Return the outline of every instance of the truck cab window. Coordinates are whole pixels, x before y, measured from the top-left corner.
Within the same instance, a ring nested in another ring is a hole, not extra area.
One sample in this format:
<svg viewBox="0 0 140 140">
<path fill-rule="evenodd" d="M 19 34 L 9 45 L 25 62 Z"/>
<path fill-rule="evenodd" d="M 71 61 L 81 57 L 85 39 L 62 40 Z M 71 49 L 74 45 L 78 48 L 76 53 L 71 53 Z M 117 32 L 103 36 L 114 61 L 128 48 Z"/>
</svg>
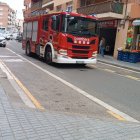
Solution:
<svg viewBox="0 0 140 140">
<path fill-rule="evenodd" d="M 51 28 L 56 31 L 59 31 L 60 27 L 60 15 L 58 15 L 57 17 L 56 15 L 56 20 L 52 21 L 52 25 Z"/>
<path fill-rule="evenodd" d="M 43 30 L 48 31 L 48 27 L 49 19 L 44 19 L 43 22 Z"/>
</svg>

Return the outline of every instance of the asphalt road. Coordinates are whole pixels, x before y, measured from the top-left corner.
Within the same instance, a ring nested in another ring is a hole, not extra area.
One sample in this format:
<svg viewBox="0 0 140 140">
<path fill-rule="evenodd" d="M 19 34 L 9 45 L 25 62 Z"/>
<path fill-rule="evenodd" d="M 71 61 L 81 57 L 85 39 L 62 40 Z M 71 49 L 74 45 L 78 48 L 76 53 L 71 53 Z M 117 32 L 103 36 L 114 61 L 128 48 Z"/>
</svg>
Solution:
<svg viewBox="0 0 140 140">
<path fill-rule="evenodd" d="M 15 41 L 9 41 L 7 45 L 7 49 L 8 48 L 19 54 L 25 58 L 36 64 L 42 68 L 47 70 L 56 75 L 69 82 L 92 95 L 97 98 L 125 113 L 140 121 L 140 73 L 136 73 L 131 71 L 113 67 L 109 66 L 99 63 L 95 66 L 89 65 L 85 67 L 78 66 L 74 65 L 56 65 L 50 66 L 39 60 L 37 58 L 27 57 L 24 52 L 21 48 L 21 43 L 19 43 Z M 37 71 L 34 67 L 29 64 L 24 64 L 17 56 L 16 60 L 17 59 L 18 63 L 14 64 L 15 63 L 9 63 L 11 60 L 8 63 L 8 60 L 5 61 L 6 64 L 13 73 L 30 89 L 34 90 L 38 96 L 39 101 L 47 108 L 48 105 L 45 100 L 46 96 L 47 95 L 43 94 L 39 95 L 38 92 L 48 90 L 44 87 L 51 80 L 49 76 L 44 77 L 44 79 L 42 78 L 40 82 L 39 79 L 41 75 L 43 78 L 43 75 L 41 72 L 39 76 L 39 70 Z M 1 50 L 0 52 L 0 56 L 5 55 L 9 56 L 13 55 L 9 50 L 5 49 L 5 50 L 0 48 Z M 87 103 L 84 99 L 81 99 L 81 107 L 83 102 L 84 106 L 89 103 Z M 64 92 L 69 92 L 65 86 L 64 88 Z M 30 75 L 26 76 L 26 78 L 25 79 L 26 72 L 27 74 L 30 70 Z M 54 80 L 51 84 L 50 86 L 54 86 L 53 85 L 56 81 Z M 40 85 L 41 89 L 37 89 L 38 85 Z M 36 77 L 36 78 L 32 76 L 33 72 Z M 55 89 L 52 88 L 51 90 L 58 90 L 57 88 Z M 57 87 L 62 86 L 64 85 L 57 85 Z M 58 91 L 58 95 L 59 97 L 59 93 L 62 91 Z M 45 84 L 44 82 L 46 78 L 47 79 Z M 64 109 L 69 110 L 69 107 Z M 42 83 L 44 86 L 42 87 L 41 88 Z M 50 106 L 52 105 L 53 106 L 55 104 L 51 104 Z M 9 59 L 15 59 L 13 58 L 15 57 L 11 58 Z M 14 60 L 11 61 L 14 62 Z M 47 97 L 50 98 L 50 96 Z M 76 110 L 73 111 L 76 112 Z M 98 112 L 97 109 L 96 112 Z M 73 99 L 74 101 L 74 96 Z M 90 104 L 88 107 L 89 108 Z"/>
</svg>

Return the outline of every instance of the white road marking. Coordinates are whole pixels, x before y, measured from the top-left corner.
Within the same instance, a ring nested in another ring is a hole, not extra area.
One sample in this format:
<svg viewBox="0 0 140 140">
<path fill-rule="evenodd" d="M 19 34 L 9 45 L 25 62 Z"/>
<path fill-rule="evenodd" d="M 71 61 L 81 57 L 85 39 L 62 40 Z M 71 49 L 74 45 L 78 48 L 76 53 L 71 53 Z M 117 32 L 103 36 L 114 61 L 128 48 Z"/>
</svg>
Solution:
<svg viewBox="0 0 140 140">
<path fill-rule="evenodd" d="M 18 56 L 10 56 L 4 55 L 0 55 L 1 58 L 7 58 L 16 57 Z"/>
<path fill-rule="evenodd" d="M 13 74 L 9 69 L 2 61 L 1 59 L 0 62 L 0 67 L 3 72 L 5 72 L 9 81 L 18 94 L 22 100 L 27 106 L 31 108 L 35 108 L 34 104 L 32 103 L 24 92 L 18 85 L 13 77 Z"/>
<path fill-rule="evenodd" d="M 23 62 L 23 60 L 21 59 L 3 59 L 3 61 L 8 62 Z"/>
<path fill-rule="evenodd" d="M 122 77 L 128 78 L 132 80 L 138 81 L 139 83 L 140 79 L 140 78 L 135 77 L 130 75 L 127 75 L 123 74 L 125 75 L 117 73 L 118 72 L 113 70 L 107 69 L 105 69 L 97 67 L 97 69 L 108 72 L 116 74 Z M 89 66 L 89 67 L 94 68 L 93 66 Z"/>
<path fill-rule="evenodd" d="M 108 72 L 115 73 L 115 71 L 108 69 L 103 69 Z"/>
<path fill-rule="evenodd" d="M 108 64 L 101 62 L 98 61 L 98 63 L 102 64 L 116 68 L 123 69 L 121 70 L 126 70 L 130 72 L 136 73 L 140 73 L 140 72 L 132 70 L 125 68 L 121 68 L 123 67 L 116 66 L 109 64 Z"/>
<path fill-rule="evenodd" d="M 115 108 L 108 104 L 95 97 L 91 95 L 85 91 L 68 82 L 65 80 L 63 80 L 63 79 L 48 71 L 39 66 L 25 58 L 20 55 L 15 53 L 15 52 L 8 48 L 6 49 L 8 50 L 20 57 L 22 59 L 23 59 L 29 63 L 45 73 L 56 79 L 64 84 L 69 87 L 81 94 L 88 98 L 89 99 L 100 105 L 108 110 L 109 110 L 117 114 L 123 118 L 127 121 L 134 122 L 139 122 L 139 121 L 124 113 Z"/>
</svg>

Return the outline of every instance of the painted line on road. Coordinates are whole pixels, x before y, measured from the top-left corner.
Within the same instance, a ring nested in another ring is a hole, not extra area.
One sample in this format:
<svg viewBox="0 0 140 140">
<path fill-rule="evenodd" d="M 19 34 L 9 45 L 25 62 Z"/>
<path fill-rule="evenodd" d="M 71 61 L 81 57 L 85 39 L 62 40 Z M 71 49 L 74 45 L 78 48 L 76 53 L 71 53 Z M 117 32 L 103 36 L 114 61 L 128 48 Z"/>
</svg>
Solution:
<svg viewBox="0 0 140 140">
<path fill-rule="evenodd" d="M 15 81 L 16 81 L 21 88 L 22 88 L 25 93 L 33 103 L 36 107 L 37 108 L 43 110 L 44 110 L 44 108 L 39 102 L 38 100 L 37 102 L 37 100 L 30 92 L 18 79 L 14 76 Z"/>
<path fill-rule="evenodd" d="M 98 63 L 109 66 L 116 68 L 117 68 L 131 72 L 136 73 L 140 73 L 140 72 L 128 69 L 117 66 L 116 66 L 109 64 L 108 64 L 101 62 L 98 61 Z"/>
<path fill-rule="evenodd" d="M 124 113 L 115 108 L 108 104 L 95 97 L 91 95 L 85 91 L 79 88 L 63 79 L 52 73 L 46 70 L 32 62 L 20 55 L 8 48 L 6 49 L 9 50 L 11 52 L 15 54 L 29 63 L 40 70 L 52 77 L 61 82 L 67 86 L 71 88 L 79 93 L 84 96 L 98 104 L 110 111 L 120 116 L 126 120 L 126 121 L 135 122 L 139 122 L 139 121 Z"/>
<path fill-rule="evenodd" d="M 130 75 L 126 75 L 124 76 L 130 79 L 137 80 L 135 81 L 140 81 L 140 78 L 135 77 Z"/>
<path fill-rule="evenodd" d="M 11 56 L 7 55 L 9 56 L 5 55 L 0 55 L 1 58 L 7 58 L 18 57 L 16 56 Z"/>
<path fill-rule="evenodd" d="M 108 72 L 115 73 L 115 71 L 108 69 L 103 69 L 103 70 Z"/>
<path fill-rule="evenodd" d="M 11 84 L 17 92 L 23 101 L 26 105 L 32 108 L 36 108 L 39 109 L 44 110 L 44 107 L 42 106 L 41 105 L 35 98 L 36 97 L 33 97 L 29 90 L 19 81 L 21 80 L 18 80 L 18 79 L 10 70 L 3 62 L 4 61 L 0 60 L 0 67 L 3 71 L 4 72 L 5 72 L 7 76 L 9 81 L 10 81 Z"/>
<path fill-rule="evenodd" d="M 130 75 L 120 74 L 116 71 L 108 69 L 105 69 L 97 67 L 97 69 L 111 73 L 113 73 L 119 75 L 119 76 L 131 79 L 131 80 L 140 81 L 140 78 L 135 77 Z M 93 66 L 88 66 L 92 68 L 92 67 L 95 68 Z"/>
<path fill-rule="evenodd" d="M 4 62 L 25 62 L 21 59 L 3 59 Z"/>
<path fill-rule="evenodd" d="M 126 119 L 125 119 L 121 116 L 113 112 L 108 110 L 107 112 L 114 117 L 121 121 L 126 121 Z"/>
</svg>

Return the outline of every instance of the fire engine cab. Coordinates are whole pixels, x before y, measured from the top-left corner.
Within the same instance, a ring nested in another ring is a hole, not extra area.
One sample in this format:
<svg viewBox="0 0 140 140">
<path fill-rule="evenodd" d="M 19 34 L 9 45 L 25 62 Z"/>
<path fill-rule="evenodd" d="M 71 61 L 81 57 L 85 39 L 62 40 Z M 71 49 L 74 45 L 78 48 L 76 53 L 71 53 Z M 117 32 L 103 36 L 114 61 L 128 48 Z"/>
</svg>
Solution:
<svg viewBox="0 0 140 140">
<path fill-rule="evenodd" d="M 97 60 L 96 60 L 98 45 L 99 39 L 98 41 L 97 30 L 97 18 L 92 16 L 87 16 L 75 13 L 59 12 L 61 13 L 56 13 L 36 16 L 25 19 L 24 25 L 23 28 L 23 38 L 22 47 L 25 51 L 26 55 L 30 56 L 33 53 L 45 59 L 46 63 L 50 64 L 51 63 L 56 62 L 54 63 L 76 64 L 95 64 Z"/>
</svg>

